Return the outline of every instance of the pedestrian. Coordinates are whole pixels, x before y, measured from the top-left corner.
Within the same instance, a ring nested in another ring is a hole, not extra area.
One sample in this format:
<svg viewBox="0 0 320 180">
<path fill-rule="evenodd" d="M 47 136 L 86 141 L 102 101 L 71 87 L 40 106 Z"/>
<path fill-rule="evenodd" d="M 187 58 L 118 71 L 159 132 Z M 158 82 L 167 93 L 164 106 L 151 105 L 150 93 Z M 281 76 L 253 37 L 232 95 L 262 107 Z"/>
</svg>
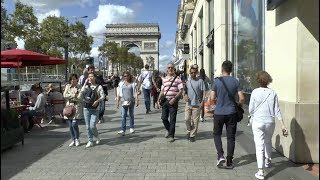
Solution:
<svg viewBox="0 0 320 180">
<path fill-rule="evenodd" d="M 267 87 L 272 81 L 272 77 L 265 71 L 259 71 L 256 76 L 256 80 L 260 87 L 253 90 L 251 94 L 249 106 L 249 114 L 251 115 L 252 127 L 253 132 L 256 151 L 256 157 L 257 161 L 258 171 L 254 176 L 259 179 L 264 179 L 264 168 L 270 167 L 272 151 L 272 137 L 274 132 L 275 126 L 275 116 L 279 120 L 281 124 L 281 128 L 284 136 L 287 136 L 288 132 L 282 120 L 282 116 L 280 110 L 278 101 L 278 97 L 275 91 Z"/>
<path fill-rule="evenodd" d="M 199 78 L 203 80 L 205 87 L 205 94 L 204 98 L 208 97 L 207 96 L 207 92 L 209 91 L 209 84 L 210 80 L 207 76 L 204 69 L 202 68 L 200 69 Z M 204 106 L 202 106 L 200 117 L 201 122 L 207 121 L 204 118 Z"/>
<path fill-rule="evenodd" d="M 84 68 L 83 73 L 80 77 L 78 83 L 79 85 L 83 85 L 88 76 L 88 69 L 86 68 Z"/>
<path fill-rule="evenodd" d="M 197 77 L 198 71 L 196 68 L 191 68 L 190 71 L 190 75 L 191 79 L 186 82 L 185 87 L 185 93 L 184 98 L 187 103 L 186 102 L 185 114 L 185 118 L 187 130 L 187 139 L 191 141 L 189 142 L 193 142 L 195 141 L 195 137 L 197 133 L 200 115 L 201 110 L 204 106 L 205 88 L 204 83 L 202 79 Z"/>
<path fill-rule="evenodd" d="M 66 106 L 74 106 L 75 110 L 76 110 L 74 115 L 70 117 L 69 117 L 64 116 L 64 120 L 65 118 L 67 122 L 68 123 L 72 142 L 69 145 L 69 147 L 76 146 L 80 146 L 78 121 L 83 117 L 83 104 L 80 98 L 81 85 L 78 84 L 78 75 L 76 74 L 71 74 L 69 78 L 69 82 L 66 86 L 63 95 L 66 101 Z"/>
<path fill-rule="evenodd" d="M 138 88 L 138 93 L 141 94 L 141 92 L 140 88 L 142 84 L 142 89 L 143 91 L 145 104 L 146 110 L 146 114 L 149 114 L 151 111 L 150 107 L 151 105 L 150 95 L 151 91 L 152 85 L 156 86 L 156 83 L 155 83 L 151 72 L 149 72 L 149 65 L 147 64 L 146 63 L 144 71 L 141 73 L 138 79 L 138 83 L 137 90 Z"/>
<path fill-rule="evenodd" d="M 95 67 L 92 63 L 90 66 L 89 64 L 87 68 L 86 69 L 88 70 L 84 70 L 83 75 L 83 79 L 81 76 L 80 78 L 81 82 L 80 83 L 83 87 L 84 83 L 88 77 L 89 72 L 90 73 L 94 73 L 95 71 Z"/>
<path fill-rule="evenodd" d="M 129 111 L 130 121 L 130 128 L 129 133 L 134 133 L 135 132 L 134 127 L 134 107 L 139 105 L 139 101 L 137 92 L 136 87 L 136 83 L 133 82 L 133 78 L 129 71 L 127 71 L 123 73 L 123 78 L 124 78 L 123 82 L 119 86 L 119 90 L 117 100 L 117 105 L 116 103 L 117 108 L 119 108 L 119 104 L 121 100 L 121 107 L 122 105 L 121 112 L 122 117 L 121 130 L 117 133 L 123 136 L 125 135 L 126 129 L 126 119 L 128 111 Z"/>
<path fill-rule="evenodd" d="M 24 130 L 29 133 L 34 126 L 35 122 L 33 121 L 33 117 L 36 116 L 40 116 L 44 115 L 45 107 L 45 105 L 47 101 L 46 97 L 40 84 L 36 84 L 36 85 L 32 87 L 32 90 L 36 91 L 34 93 L 36 96 L 37 97 L 35 102 L 33 105 L 32 101 L 30 104 L 29 111 L 22 112 L 21 115 L 21 119 L 25 118 L 24 117 L 24 116 L 28 118 L 29 126 L 27 130 Z"/>
<path fill-rule="evenodd" d="M 48 124 L 51 124 L 55 118 L 55 115 L 60 115 L 58 116 L 62 117 L 62 113 L 64 106 L 64 97 L 62 93 L 58 91 L 58 90 L 53 84 L 49 84 L 48 86 L 47 99 L 47 106 L 46 111 L 47 117 L 49 121 Z"/>
<path fill-rule="evenodd" d="M 159 95 L 161 90 L 160 90 L 162 83 L 162 79 L 159 74 L 159 71 L 155 71 L 154 74 L 153 79 L 154 77 L 155 85 L 154 85 L 152 90 L 153 92 L 153 108 L 156 109 L 156 105 L 158 110 L 159 108 L 158 103 L 157 103 Z"/>
<path fill-rule="evenodd" d="M 117 100 L 117 92 L 118 94 L 117 90 L 120 82 L 120 77 L 116 74 L 111 77 L 113 84 L 114 92 L 115 96 L 115 100 Z"/>
<path fill-rule="evenodd" d="M 158 102 L 159 107 L 162 107 L 162 113 L 161 118 L 163 122 L 164 126 L 167 131 L 165 138 L 168 138 L 169 143 L 170 142 L 174 142 L 176 118 L 177 114 L 178 106 L 178 102 L 182 94 L 183 90 L 183 84 L 181 80 L 182 79 L 177 78 L 175 71 L 175 68 L 173 63 L 169 63 L 167 66 L 167 75 L 166 77 L 161 80 L 163 80 L 161 90 L 159 97 Z M 166 101 L 162 104 L 162 96 L 164 97 Z M 168 118 L 170 118 L 170 121 L 168 121 Z"/>
<path fill-rule="evenodd" d="M 104 122 L 104 118 L 103 118 L 105 110 L 105 104 L 107 100 L 108 102 L 108 89 L 107 84 L 104 80 L 102 75 L 98 75 L 97 78 L 97 84 L 101 85 L 103 89 L 105 95 L 105 99 L 100 103 L 100 106 L 98 120 L 98 124 L 102 124 L 100 123 Z"/>
<path fill-rule="evenodd" d="M 227 137 L 227 159 L 226 168 L 233 169 L 233 161 L 232 163 L 234 153 L 235 143 L 235 137 L 237 126 L 238 119 L 237 112 L 234 102 L 231 98 L 235 99 L 235 95 L 238 94 L 240 104 L 243 105 L 245 99 L 243 94 L 242 89 L 238 80 L 230 75 L 233 65 L 230 61 L 227 60 L 222 63 L 222 76 L 216 79 L 212 85 L 211 98 L 216 106 L 214 114 L 214 126 L 213 130 L 215 147 L 216 147 L 218 158 L 217 167 L 222 167 L 226 160 L 224 156 L 224 153 L 221 138 L 223 128 L 224 124 L 226 125 Z M 226 89 L 224 86 L 222 81 L 224 81 L 228 90 L 228 91 Z M 228 92 L 229 91 L 232 97 L 229 97 Z"/>
<path fill-rule="evenodd" d="M 88 142 L 86 146 L 87 147 L 91 147 L 94 145 L 93 142 L 93 136 L 95 136 L 97 140 L 96 139 L 96 144 L 100 144 L 100 140 L 98 132 L 96 125 L 97 121 L 97 118 L 99 114 L 99 104 L 103 102 L 105 98 L 105 95 L 102 86 L 96 83 L 96 75 L 92 72 L 88 73 L 88 78 L 81 89 L 81 97 L 82 97 L 84 101 L 84 105 L 83 112 L 87 130 Z"/>
</svg>

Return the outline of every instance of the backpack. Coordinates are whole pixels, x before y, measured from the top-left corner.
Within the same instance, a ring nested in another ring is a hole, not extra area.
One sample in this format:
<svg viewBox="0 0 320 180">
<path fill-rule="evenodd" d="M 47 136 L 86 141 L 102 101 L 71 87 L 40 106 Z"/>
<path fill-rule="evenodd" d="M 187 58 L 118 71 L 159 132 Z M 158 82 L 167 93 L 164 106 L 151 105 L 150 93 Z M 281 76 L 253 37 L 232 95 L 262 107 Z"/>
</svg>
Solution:
<svg viewBox="0 0 320 180">
<path fill-rule="evenodd" d="M 89 86 L 88 90 L 85 92 L 84 97 L 84 107 L 88 109 L 96 109 L 97 107 L 98 106 L 93 107 L 95 106 L 92 106 L 95 101 L 99 98 L 97 91 L 97 90 L 99 86 L 99 84 L 93 91 L 92 88 Z"/>
</svg>

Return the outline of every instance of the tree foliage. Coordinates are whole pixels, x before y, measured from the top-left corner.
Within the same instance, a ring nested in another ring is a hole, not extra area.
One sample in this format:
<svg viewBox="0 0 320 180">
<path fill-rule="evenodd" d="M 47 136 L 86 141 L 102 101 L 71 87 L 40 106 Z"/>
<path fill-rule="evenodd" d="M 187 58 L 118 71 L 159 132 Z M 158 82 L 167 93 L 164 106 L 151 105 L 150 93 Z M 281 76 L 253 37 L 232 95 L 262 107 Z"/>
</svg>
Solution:
<svg viewBox="0 0 320 180">
<path fill-rule="evenodd" d="M 18 1 L 17 1 L 15 5 L 15 10 L 8 20 L 8 24 L 7 29 L 5 36 L 6 40 L 10 41 L 14 41 L 15 37 L 18 37 L 25 40 L 28 35 L 33 35 L 38 33 L 38 20 L 36 16 L 34 15 L 33 8 L 30 6 L 25 5 Z"/>
</svg>

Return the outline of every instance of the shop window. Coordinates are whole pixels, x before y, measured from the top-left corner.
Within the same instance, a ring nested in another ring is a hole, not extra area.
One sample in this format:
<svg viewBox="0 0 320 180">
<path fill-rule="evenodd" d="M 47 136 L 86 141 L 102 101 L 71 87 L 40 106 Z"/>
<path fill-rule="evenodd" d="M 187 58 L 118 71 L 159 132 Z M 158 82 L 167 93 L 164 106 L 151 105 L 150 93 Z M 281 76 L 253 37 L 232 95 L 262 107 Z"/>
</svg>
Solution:
<svg viewBox="0 0 320 180">
<path fill-rule="evenodd" d="M 263 31 L 264 7 L 265 6 L 264 1 L 248 0 L 235 0 L 233 5 L 233 27 L 234 31 L 233 42 L 233 56 L 235 67 L 235 76 L 240 82 L 243 88 L 244 92 L 250 93 L 253 89 L 257 87 L 257 83 L 255 81 L 255 74 L 263 68 L 263 53 L 264 49 L 263 42 L 264 35 Z"/>
</svg>

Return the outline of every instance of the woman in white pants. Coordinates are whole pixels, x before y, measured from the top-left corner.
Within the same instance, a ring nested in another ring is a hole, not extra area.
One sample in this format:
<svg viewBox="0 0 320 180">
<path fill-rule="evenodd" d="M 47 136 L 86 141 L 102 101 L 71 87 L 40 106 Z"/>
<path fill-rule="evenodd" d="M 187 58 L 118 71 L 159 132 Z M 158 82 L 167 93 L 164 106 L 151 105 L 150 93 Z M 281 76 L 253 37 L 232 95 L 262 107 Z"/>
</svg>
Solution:
<svg viewBox="0 0 320 180">
<path fill-rule="evenodd" d="M 256 152 L 257 163 L 259 171 L 254 176 L 259 179 L 264 179 L 264 172 L 262 168 L 269 167 L 271 162 L 272 144 L 271 139 L 274 132 L 275 126 L 275 116 L 280 121 L 283 134 L 286 136 L 288 132 L 282 120 L 282 116 L 279 108 L 278 99 L 277 95 L 275 91 L 267 87 L 272 81 L 271 76 L 265 71 L 259 71 L 257 75 L 256 79 L 260 86 L 252 91 L 249 106 L 249 113 L 251 116 L 252 125 L 252 129 L 254 137 Z"/>
</svg>

